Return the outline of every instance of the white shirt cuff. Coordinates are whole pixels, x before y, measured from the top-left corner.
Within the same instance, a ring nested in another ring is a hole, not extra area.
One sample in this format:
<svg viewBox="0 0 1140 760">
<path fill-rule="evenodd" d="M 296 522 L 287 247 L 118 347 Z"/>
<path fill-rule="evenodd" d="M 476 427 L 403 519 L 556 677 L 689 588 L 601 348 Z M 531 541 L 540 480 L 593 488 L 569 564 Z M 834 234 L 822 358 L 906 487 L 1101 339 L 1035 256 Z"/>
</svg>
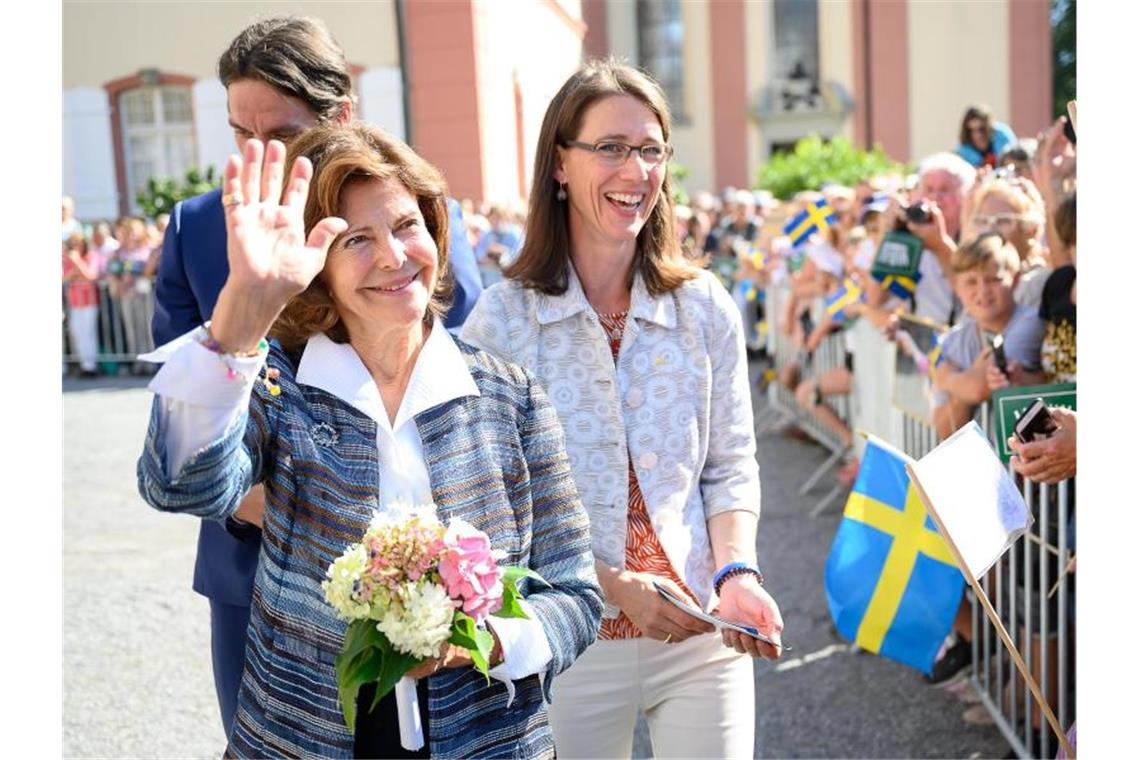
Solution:
<svg viewBox="0 0 1140 760">
<path fill-rule="evenodd" d="M 527 618 L 511 618 L 489 617 L 487 622 L 499 639 L 504 658 L 503 662 L 490 670 L 489 675 L 505 684 L 508 692 L 508 707 L 515 696 L 514 680 L 537 674 L 544 674 L 553 656 L 544 628 L 531 607 L 524 599 L 519 602 L 527 614 Z"/>
<path fill-rule="evenodd" d="M 189 332 L 147 354 L 139 355 L 140 360 L 165 364 L 148 385 L 151 391 L 165 398 L 207 407 L 230 408 L 239 400 L 247 402 L 268 353 L 267 349 L 261 350 L 256 356 L 244 357 L 218 354 L 206 348 L 200 341 L 205 338 L 206 333 L 204 325 Z"/>
<path fill-rule="evenodd" d="M 167 476 L 173 479 L 191 457 L 203 448 L 221 438 L 239 416 L 247 409 L 254 384 L 267 356 L 267 349 L 252 357 L 223 356 L 209 350 L 198 341 L 206 334 L 201 326 L 139 358 L 145 361 L 165 364 L 148 385 L 149 389 L 161 398 L 160 415 L 161 429 L 165 431 L 164 440 Z"/>
</svg>

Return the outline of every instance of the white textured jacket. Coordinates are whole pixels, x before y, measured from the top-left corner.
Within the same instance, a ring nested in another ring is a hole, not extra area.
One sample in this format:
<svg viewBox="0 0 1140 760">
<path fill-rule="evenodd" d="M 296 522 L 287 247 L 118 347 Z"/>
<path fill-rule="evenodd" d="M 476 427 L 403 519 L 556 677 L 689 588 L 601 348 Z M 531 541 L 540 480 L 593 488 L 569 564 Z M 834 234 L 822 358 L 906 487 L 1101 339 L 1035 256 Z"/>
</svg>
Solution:
<svg viewBox="0 0 1140 760">
<path fill-rule="evenodd" d="M 650 295 L 640 275 L 635 277 L 628 318 L 616 368 L 605 333 L 571 265 L 568 290 L 560 296 L 549 296 L 507 280 L 484 291 L 461 331 L 461 339 L 530 369 L 543 384 L 562 422 L 573 476 L 590 519 L 594 555 L 615 567 L 624 567 L 628 508 L 628 460 L 632 462 L 655 530 L 675 570 L 706 606 L 710 601 L 714 562 L 707 526 L 709 517 L 738 509 L 759 515 L 760 489 L 747 362 L 739 312 L 725 288 L 707 271 L 659 298 Z M 605 617 L 617 616 L 617 607 L 607 603 Z"/>
</svg>

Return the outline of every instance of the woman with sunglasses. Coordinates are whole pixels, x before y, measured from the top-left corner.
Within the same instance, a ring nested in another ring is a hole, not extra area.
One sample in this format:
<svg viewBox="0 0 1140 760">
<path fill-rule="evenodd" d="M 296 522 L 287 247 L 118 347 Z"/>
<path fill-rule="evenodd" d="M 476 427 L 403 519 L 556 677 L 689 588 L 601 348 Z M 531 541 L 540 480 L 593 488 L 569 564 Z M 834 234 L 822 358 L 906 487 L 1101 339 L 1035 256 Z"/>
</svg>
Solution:
<svg viewBox="0 0 1140 760">
<path fill-rule="evenodd" d="M 998 159 L 1006 148 L 1016 142 L 1016 136 L 1008 125 L 994 120 L 987 106 L 971 106 L 964 114 L 960 130 L 960 144 L 957 149 L 958 154 L 976 168 L 982 166 L 997 167 Z"/>
<path fill-rule="evenodd" d="M 599 639 L 556 683 L 550 716 L 560 757 L 630 757 L 637 713 L 646 714 L 656 754 L 692 757 L 752 757 L 754 749 L 754 682 L 751 656 L 779 657 L 779 648 L 731 630 L 723 633 L 662 600 L 658 586 L 692 605 L 756 627 L 778 644 L 783 623 L 776 603 L 764 589 L 756 549 L 760 488 L 742 321 L 730 295 L 714 276 L 686 262 L 676 238 L 668 170 L 671 117 L 659 85 L 634 68 L 608 61 L 587 63 L 564 84 L 547 109 L 538 141 L 526 240 L 505 281 L 485 291 L 463 328 L 462 339 L 527 367 L 542 381 L 563 425 L 574 479 L 589 514 L 596 566 L 607 604 Z"/>
</svg>

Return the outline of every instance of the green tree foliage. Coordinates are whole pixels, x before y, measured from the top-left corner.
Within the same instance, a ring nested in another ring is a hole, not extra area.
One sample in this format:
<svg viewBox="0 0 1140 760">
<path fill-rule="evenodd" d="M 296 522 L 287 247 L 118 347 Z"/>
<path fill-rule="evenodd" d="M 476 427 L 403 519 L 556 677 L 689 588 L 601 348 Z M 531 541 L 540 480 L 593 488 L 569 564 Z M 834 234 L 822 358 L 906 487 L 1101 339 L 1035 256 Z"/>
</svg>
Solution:
<svg viewBox="0 0 1140 760">
<path fill-rule="evenodd" d="M 1077 98 L 1076 87 L 1076 0 L 1052 0 L 1051 14 L 1052 28 L 1054 115 L 1066 114 L 1066 103 Z"/>
<path fill-rule="evenodd" d="M 221 178 L 215 175 L 214 166 L 209 166 L 204 173 L 195 168 L 189 169 L 182 181 L 170 178 L 158 180 L 152 178 L 148 180 L 144 189 L 137 194 L 136 200 L 146 217 L 152 219 L 163 213 L 170 213 L 175 203 L 210 191 L 221 185 Z"/>
<path fill-rule="evenodd" d="M 891 160 L 877 144 L 870 152 L 856 147 L 847 138 L 837 137 L 825 142 L 817 134 L 798 140 L 792 152 L 775 154 L 761 169 L 758 178 L 758 188 L 771 191 L 780 200 L 789 200 L 795 193 L 805 190 L 816 190 L 830 182 L 852 187 L 862 180 L 877 174 L 904 171 L 905 167 Z"/>
<path fill-rule="evenodd" d="M 673 199 L 675 205 L 688 205 L 690 202 L 690 197 L 682 183 L 688 177 L 690 173 L 686 166 L 672 162 L 668 165 L 668 169 L 671 179 L 671 183 Z"/>
</svg>

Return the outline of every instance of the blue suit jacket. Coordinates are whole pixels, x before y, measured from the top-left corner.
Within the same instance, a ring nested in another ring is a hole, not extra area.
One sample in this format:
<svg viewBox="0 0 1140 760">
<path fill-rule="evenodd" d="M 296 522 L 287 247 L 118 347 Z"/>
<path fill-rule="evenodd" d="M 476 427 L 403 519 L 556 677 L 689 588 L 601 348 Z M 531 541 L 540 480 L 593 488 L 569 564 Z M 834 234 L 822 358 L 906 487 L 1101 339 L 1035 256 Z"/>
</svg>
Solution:
<svg viewBox="0 0 1140 760">
<path fill-rule="evenodd" d="M 228 273 L 225 226 L 220 189 L 175 204 L 166 233 L 155 288 L 156 305 L 152 327 L 155 345 L 162 345 L 209 320 Z M 260 531 L 253 529 L 229 533 L 221 522 L 203 520 L 200 530 L 193 589 L 211 599 L 226 604 L 249 606 L 260 543 Z M 450 223 L 450 267 L 456 284 L 453 304 L 444 321 L 447 328 L 458 328 L 474 306 L 482 288 L 474 253 L 467 239 L 459 203 L 449 199 Z"/>
</svg>

